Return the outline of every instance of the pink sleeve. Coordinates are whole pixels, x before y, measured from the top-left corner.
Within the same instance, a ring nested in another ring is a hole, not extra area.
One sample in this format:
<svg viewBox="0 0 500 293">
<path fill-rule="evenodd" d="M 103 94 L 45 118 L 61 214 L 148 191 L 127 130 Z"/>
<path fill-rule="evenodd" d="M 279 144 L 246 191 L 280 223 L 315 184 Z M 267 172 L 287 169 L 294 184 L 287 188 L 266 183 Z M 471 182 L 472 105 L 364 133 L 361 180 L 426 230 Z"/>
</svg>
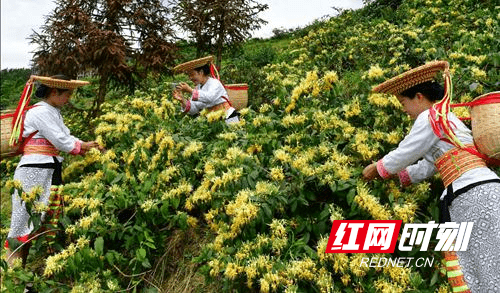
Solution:
<svg viewBox="0 0 500 293">
<path fill-rule="evenodd" d="M 80 154 L 82 149 L 81 150 L 82 142 L 78 140 L 75 143 L 75 145 L 73 149 L 71 150 L 70 154 L 73 155 L 78 155 Z"/>
<path fill-rule="evenodd" d="M 399 180 L 400 179 L 401 186 L 406 187 L 406 186 L 410 186 L 412 183 L 410 176 L 406 168 L 402 170 L 398 173 Z"/>
<path fill-rule="evenodd" d="M 192 93 L 192 98 L 190 98 L 194 101 L 197 101 L 199 97 L 199 90 L 195 88 Z"/>
<path fill-rule="evenodd" d="M 387 179 L 391 177 L 391 175 L 385 167 L 383 163 L 383 159 L 379 159 L 381 160 L 377 161 L 377 170 L 379 174 L 383 179 Z"/>
<path fill-rule="evenodd" d="M 191 107 L 191 102 L 192 101 L 188 100 L 186 102 L 185 110 L 184 108 L 184 113 L 188 113 L 190 111 Z"/>
</svg>

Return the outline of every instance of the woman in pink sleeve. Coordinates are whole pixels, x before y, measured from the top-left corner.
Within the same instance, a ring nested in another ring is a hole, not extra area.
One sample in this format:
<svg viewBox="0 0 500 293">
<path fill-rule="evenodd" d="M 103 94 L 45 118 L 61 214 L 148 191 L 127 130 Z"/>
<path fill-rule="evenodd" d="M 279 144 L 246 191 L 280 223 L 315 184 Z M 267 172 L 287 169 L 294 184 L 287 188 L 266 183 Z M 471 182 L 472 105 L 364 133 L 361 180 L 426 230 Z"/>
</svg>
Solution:
<svg viewBox="0 0 500 293">
<path fill-rule="evenodd" d="M 436 61 L 411 70 L 389 80 L 375 87 L 372 91 L 396 95 L 404 110 L 415 121 L 409 133 L 400 143 L 397 148 L 387 154 L 377 162 L 366 167 L 363 172 L 364 180 L 385 179 L 392 177 L 399 177 L 402 186 L 420 182 L 439 172 L 443 181 L 445 189 L 440 199 L 440 222 L 473 222 L 474 224 L 467 251 L 445 251 L 444 256 L 448 264 L 458 262 L 458 266 L 447 266 L 448 278 L 453 287 L 453 292 L 500 292 L 500 180 L 496 173 L 488 168 L 484 159 L 474 153 L 475 147 L 471 131 L 451 112 L 447 116 L 456 138 L 468 149 L 472 149 L 472 153 L 463 148 L 459 148 L 444 139 L 436 125 L 433 113 L 435 103 L 443 99 L 445 93 L 444 88 L 433 79 L 439 71 L 448 69 L 448 63 L 444 61 Z"/>
<path fill-rule="evenodd" d="M 232 105 L 229 99 L 228 93 L 218 78 L 215 78 L 215 74 L 213 70 L 213 57 L 209 56 L 181 64 L 175 67 L 173 71 L 186 73 L 191 81 L 196 85 L 193 89 L 186 83 L 180 83 L 176 88 L 174 92 L 174 98 L 180 101 L 183 112 L 192 115 L 198 114 L 201 110 L 206 109 L 210 111 L 224 110 L 226 114 L 224 119 L 227 124 L 239 121 L 239 113 Z M 190 97 L 186 99 L 182 93 L 187 93 Z"/>
</svg>

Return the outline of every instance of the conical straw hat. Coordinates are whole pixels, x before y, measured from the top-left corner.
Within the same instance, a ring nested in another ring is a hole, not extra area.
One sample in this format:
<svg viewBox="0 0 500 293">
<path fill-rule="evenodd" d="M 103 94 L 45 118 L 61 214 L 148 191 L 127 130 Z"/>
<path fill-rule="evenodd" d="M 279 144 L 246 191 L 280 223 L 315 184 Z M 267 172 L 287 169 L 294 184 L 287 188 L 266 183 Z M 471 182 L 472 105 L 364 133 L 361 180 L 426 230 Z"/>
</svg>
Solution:
<svg viewBox="0 0 500 293">
<path fill-rule="evenodd" d="M 72 90 L 77 88 L 83 86 L 90 84 L 88 81 L 76 80 L 67 80 L 52 78 L 53 77 L 40 76 L 32 75 L 31 78 L 32 80 L 37 81 L 49 87 L 54 88 L 63 89 L 67 89 Z"/>
<path fill-rule="evenodd" d="M 405 72 L 382 83 L 373 88 L 372 92 L 384 93 L 396 95 L 414 86 L 422 83 L 428 81 L 434 80 L 438 72 L 443 71 L 449 68 L 449 63 L 446 61 L 433 61 L 423 65 L 410 70 Z"/>
<path fill-rule="evenodd" d="M 211 55 L 205 57 L 189 61 L 178 65 L 173 68 L 173 71 L 177 73 L 182 72 L 186 72 L 204 65 L 213 63 L 214 57 Z"/>
</svg>

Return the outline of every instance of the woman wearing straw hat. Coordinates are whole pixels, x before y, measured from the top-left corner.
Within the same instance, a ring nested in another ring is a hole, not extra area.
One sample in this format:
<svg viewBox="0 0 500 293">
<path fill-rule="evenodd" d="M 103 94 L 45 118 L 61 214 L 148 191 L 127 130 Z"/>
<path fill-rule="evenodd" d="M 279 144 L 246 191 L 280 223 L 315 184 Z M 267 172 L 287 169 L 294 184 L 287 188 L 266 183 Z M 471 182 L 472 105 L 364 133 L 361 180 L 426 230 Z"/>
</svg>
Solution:
<svg viewBox="0 0 500 293">
<path fill-rule="evenodd" d="M 60 185 L 62 184 L 61 167 L 62 158 L 58 153 L 62 151 L 75 155 L 81 155 L 93 148 L 100 148 L 95 141 L 84 142 L 71 135 L 69 129 L 65 126 L 59 109 L 68 102 L 74 89 L 89 83 L 82 81 L 71 80 L 63 75 L 57 75 L 52 77 L 32 76 L 25 87 L 30 89 L 26 97 L 29 104 L 32 82 L 37 81 L 41 82 L 36 91 L 35 96 L 43 99 L 25 113 L 24 126 L 21 126 L 22 136 L 26 138 L 19 164 L 14 173 L 14 179 L 21 181 L 23 193 L 29 194 L 34 193 L 38 194 L 37 204 L 42 204 L 48 207 L 48 211 L 42 213 L 42 219 L 48 220 L 45 233 L 50 242 L 54 236 L 62 204 L 62 197 L 60 193 Z M 30 215 L 26 209 L 26 204 L 16 190 L 12 196 L 12 205 L 11 226 L 5 244 L 7 255 L 7 260 L 10 266 L 15 259 L 22 259 L 23 265 L 25 264 L 31 240 L 36 237 L 33 223 L 30 222 Z M 45 219 L 46 215 L 50 219 Z"/>
<path fill-rule="evenodd" d="M 183 72 L 187 74 L 192 82 L 195 84 L 195 88 L 191 88 L 187 83 L 180 83 L 176 88 L 174 92 L 174 98 L 180 101 L 182 106 L 183 112 L 193 115 L 198 113 L 205 108 L 209 111 L 226 110 L 225 122 L 229 124 L 239 121 L 239 114 L 228 99 L 228 93 L 220 81 L 216 76 L 215 66 L 213 64 L 213 56 L 206 57 L 190 61 L 179 65 L 174 68 L 174 72 Z M 185 99 L 181 93 L 188 93 L 191 98 Z"/>
<path fill-rule="evenodd" d="M 378 178 L 386 179 L 393 176 L 398 176 L 403 186 L 419 182 L 439 172 L 446 188 L 441 197 L 440 210 L 440 222 L 470 222 L 474 223 L 467 251 L 444 251 L 448 278 L 455 292 L 500 292 L 500 178 L 490 170 L 475 148 L 471 131 L 453 114 L 446 111 L 446 115 L 436 115 L 436 111 L 450 98 L 451 84 L 447 61 L 434 61 L 399 75 L 375 87 L 372 91 L 396 95 L 406 113 L 416 120 L 410 132 L 394 151 L 390 152 L 377 162 L 366 167 L 363 172 L 364 179 L 371 180 Z M 445 89 L 433 79 L 442 69 L 445 73 Z M 451 125 L 452 136 L 444 136 L 442 130 Z M 435 122 L 443 118 L 449 119 L 445 125 Z M 457 147 L 458 144 L 466 147 Z"/>
</svg>

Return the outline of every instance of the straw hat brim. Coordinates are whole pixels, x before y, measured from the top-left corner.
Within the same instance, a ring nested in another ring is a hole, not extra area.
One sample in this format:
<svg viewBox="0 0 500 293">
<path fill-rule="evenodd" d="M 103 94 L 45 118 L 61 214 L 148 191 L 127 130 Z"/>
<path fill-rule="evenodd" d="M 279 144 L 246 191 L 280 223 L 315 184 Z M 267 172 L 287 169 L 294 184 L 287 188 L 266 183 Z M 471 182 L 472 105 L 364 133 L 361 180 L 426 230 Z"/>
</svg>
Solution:
<svg viewBox="0 0 500 293">
<path fill-rule="evenodd" d="M 77 80 L 67 80 L 57 79 L 49 77 L 32 75 L 32 77 L 31 75 L 32 80 L 37 81 L 43 84 L 52 88 L 65 89 L 67 89 L 72 90 L 82 86 L 88 85 L 91 83 L 87 81 Z"/>
<path fill-rule="evenodd" d="M 186 72 L 202 66 L 208 64 L 213 63 L 214 58 L 211 54 L 210 56 L 205 57 L 189 61 L 178 65 L 173 68 L 173 71 L 177 73 L 182 72 Z"/>
<path fill-rule="evenodd" d="M 390 94 L 397 95 L 406 90 L 414 86 L 422 83 L 428 81 L 434 80 L 438 72 L 446 70 L 449 68 L 449 63 L 446 61 L 432 61 L 423 65 L 410 70 L 405 72 L 382 83 L 376 86 L 372 90 L 372 92 L 385 93 Z"/>
</svg>

